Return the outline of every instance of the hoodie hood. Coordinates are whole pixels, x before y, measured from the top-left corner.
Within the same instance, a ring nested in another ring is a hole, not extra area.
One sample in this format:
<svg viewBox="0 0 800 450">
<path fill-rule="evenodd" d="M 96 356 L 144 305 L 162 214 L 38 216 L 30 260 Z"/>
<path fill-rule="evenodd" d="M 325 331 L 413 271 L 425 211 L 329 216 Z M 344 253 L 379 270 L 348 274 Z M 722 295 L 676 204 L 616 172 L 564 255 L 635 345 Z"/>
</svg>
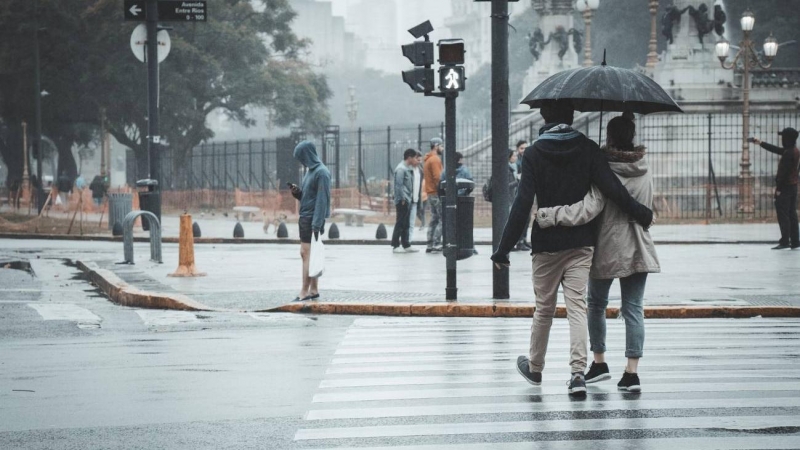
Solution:
<svg viewBox="0 0 800 450">
<path fill-rule="evenodd" d="M 540 152 L 542 157 L 559 166 L 568 164 L 573 160 L 578 157 L 578 154 L 584 151 L 587 138 L 581 133 L 575 130 L 571 126 L 564 124 L 548 124 L 540 130 L 540 135 L 534 144 L 535 148 Z"/>
<path fill-rule="evenodd" d="M 302 141 L 295 147 L 293 157 L 310 170 L 314 169 L 321 164 L 321 162 L 317 154 L 316 149 L 313 143 L 309 141 Z"/>
<path fill-rule="evenodd" d="M 603 147 L 602 150 L 609 162 L 610 167 L 614 173 L 622 177 L 629 178 L 641 177 L 647 173 L 649 168 L 644 158 L 646 150 L 644 146 L 637 146 L 631 151 L 624 151 L 618 150 L 612 147 Z"/>
</svg>

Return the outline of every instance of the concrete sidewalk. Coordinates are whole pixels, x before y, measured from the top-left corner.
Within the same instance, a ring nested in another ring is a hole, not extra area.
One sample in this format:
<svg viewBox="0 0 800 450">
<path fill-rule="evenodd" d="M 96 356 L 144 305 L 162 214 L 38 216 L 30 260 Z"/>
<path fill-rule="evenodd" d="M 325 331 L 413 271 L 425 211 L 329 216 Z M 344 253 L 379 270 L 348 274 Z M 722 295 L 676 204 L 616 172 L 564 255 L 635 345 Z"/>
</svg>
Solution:
<svg viewBox="0 0 800 450">
<path fill-rule="evenodd" d="M 194 247 L 198 269 L 209 275 L 201 278 L 171 278 L 166 276 L 177 268 L 178 249 L 176 244 L 164 244 L 164 265 L 148 261 L 148 244 L 135 244 L 136 266 L 115 264 L 122 260 L 122 243 L 86 242 L 77 247 L 72 241 L 0 240 L 0 256 L 28 258 L 33 252 L 49 258 L 63 258 L 95 264 L 137 291 L 184 297 L 210 309 L 258 311 L 276 308 L 290 303 L 299 290 L 301 266 L 297 245 L 206 245 Z M 649 276 L 646 297 L 647 307 L 693 308 L 701 306 L 717 308 L 738 307 L 800 307 L 800 251 L 774 251 L 763 245 L 672 245 L 658 247 L 663 272 Z M 444 258 L 439 254 L 393 254 L 387 246 L 328 246 L 326 274 L 320 279 L 321 299 L 317 303 L 377 305 L 446 305 L 444 294 L 445 279 Z M 490 247 L 478 246 L 480 254 L 458 263 L 459 304 L 489 307 L 533 306 L 533 295 L 529 254 L 511 253 L 511 300 L 502 302 L 492 301 Z M 619 306 L 619 289 L 616 283 L 611 291 L 611 307 Z"/>
</svg>

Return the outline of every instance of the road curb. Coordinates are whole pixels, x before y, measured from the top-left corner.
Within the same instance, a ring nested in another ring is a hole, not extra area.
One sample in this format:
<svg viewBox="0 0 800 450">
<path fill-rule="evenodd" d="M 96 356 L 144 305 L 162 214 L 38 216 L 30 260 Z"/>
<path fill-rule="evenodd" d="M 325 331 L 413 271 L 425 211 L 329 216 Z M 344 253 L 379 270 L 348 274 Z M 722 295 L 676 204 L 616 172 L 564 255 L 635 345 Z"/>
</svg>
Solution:
<svg viewBox="0 0 800 450">
<path fill-rule="evenodd" d="M 382 304 L 303 302 L 289 304 L 274 308 L 256 312 L 280 312 L 316 314 L 363 315 L 401 316 L 434 317 L 504 317 L 508 318 L 521 317 L 531 318 L 535 309 L 532 304 L 512 303 L 391 303 Z M 728 318 L 750 318 L 754 317 L 789 318 L 800 317 L 800 307 L 766 306 L 730 306 L 722 307 L 694 306 L 654 306 L 645 308 L 645 318 L 674 319 Z M 607 318 L 617 318 L 620 314 L 619 308 L 609 307 L 607 311 Z M 566 318 L 566 308 L 560 305 L 556 310 L 556 318 Z"/>
<path fill-rule="evenodd" d="M 122 242 L 122 237 L 99 235 L 64 235 L 42 234 L 8 233 L 0 233 L 0 239 L 31 239 L 77 241 Z M 202 237 L 193 239 L 195 244 L 287 244 L 296 245 L 300 243 L 299 239 L 279 238 L 272 239 L 234 238 L 215 238 Z M 773 245 L 775 241 L 767 240 L 691 241 L 686 240 L 654 240 L 655 245 Z M 325 239 L 325 245 L 363 245 L 390 246 L 390 240 L 360 239 L 344 240 L 340 239 Z M 179 237 L 162 237 L 162 243 L 176 244 L 179 242 Z M 149 237 L 139 236 L 133 238 L 135 242 L 149 242 Z M 490 241 L 475 241 L 473 245 L 488 246 L 493 245 Z M 418 245 L 425 245 L 424 242 L 418 241 L 411 244 Z"/>
<path fill-rule="evenodd" d="M 123 306 L 143 308 L 188 311 L 209 311 L 214 310 L 183 295 L 149 292 L 140 290 L 126 283 L 112 272 L 108 270 L 99 268 L 94 262 L 77 261 L 77 267 L 84 272 L 90 281 L 97 286 L 113 302 Z"/>
</svg>

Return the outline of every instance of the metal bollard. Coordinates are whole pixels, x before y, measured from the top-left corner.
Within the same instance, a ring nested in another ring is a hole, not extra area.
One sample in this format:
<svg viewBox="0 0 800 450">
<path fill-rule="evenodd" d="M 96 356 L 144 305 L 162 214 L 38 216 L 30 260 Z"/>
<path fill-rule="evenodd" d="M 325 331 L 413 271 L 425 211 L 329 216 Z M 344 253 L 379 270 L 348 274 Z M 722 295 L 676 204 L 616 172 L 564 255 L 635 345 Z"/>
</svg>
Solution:
<svg viewBox="0 0 800 450">
<path fill-rule="evenodd" d="M 123 223 L 124 262 L 130 264 L 134 264 L 133 233 L 133 226 L 136 218 L 141 216 L 150 224 L 150 242 L 151 260 L 162 264 L 161 237 L 161 230 L 158 218 L 152 213 L 148 211 L 143 211 L 132 211 L 125 216 Z"/>
</svg>

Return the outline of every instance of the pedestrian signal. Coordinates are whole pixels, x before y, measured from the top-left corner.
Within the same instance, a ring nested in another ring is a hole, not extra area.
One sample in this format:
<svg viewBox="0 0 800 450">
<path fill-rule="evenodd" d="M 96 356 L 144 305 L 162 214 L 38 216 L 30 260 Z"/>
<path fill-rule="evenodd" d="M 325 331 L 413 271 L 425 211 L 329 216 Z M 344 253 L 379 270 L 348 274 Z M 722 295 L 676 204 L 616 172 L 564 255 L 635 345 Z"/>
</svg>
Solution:
<svg viewBox="0 0 800 450">
<path fill-rule="evenodd" d="M 460 65 L 465 63 L 465 45 L 463 39 L 445 39 L 438 41 L 439 53 L 439 63 L 443 65 Z"/>
<path fill-rule="evenodd" d="M 403 81 L 411 87 L 414 92 L 432 92 L 435 88 L 434 73 L 433 69 L 419 68 L 414 69 L 402 72 Z"/>
<path fill-rule="evenodd" d="M 465 70 L 463 66 L 444 66 L 439 69 L 439 88 L 441 92 L 457 92 L 465 90 Z"/>
</svg>

